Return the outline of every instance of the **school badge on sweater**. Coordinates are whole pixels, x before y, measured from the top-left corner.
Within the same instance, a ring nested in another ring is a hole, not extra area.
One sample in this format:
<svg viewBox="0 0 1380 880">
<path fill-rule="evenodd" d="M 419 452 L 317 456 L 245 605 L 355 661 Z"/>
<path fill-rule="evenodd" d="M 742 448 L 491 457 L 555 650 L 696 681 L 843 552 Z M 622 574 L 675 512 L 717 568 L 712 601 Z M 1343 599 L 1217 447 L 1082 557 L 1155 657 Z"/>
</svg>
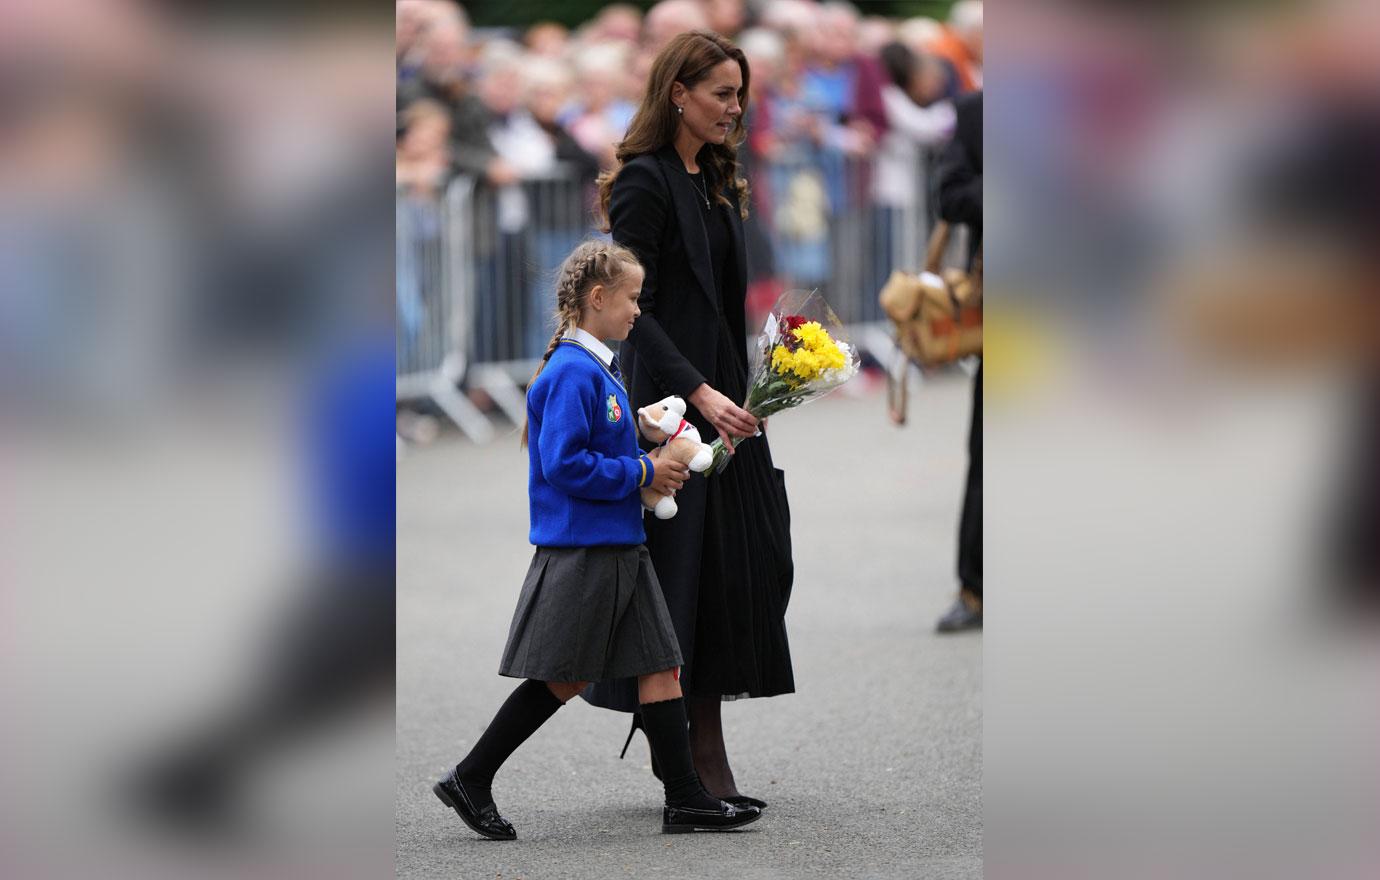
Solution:
<svg viewBox="0 0 1380 880">
<path fill-rule="evenodd" d="M 609 394 L 607 400 L 607 420 L 611 423 L 616 423 L 621 419 L 622 411 L 615 394 Z"/>
</svg>

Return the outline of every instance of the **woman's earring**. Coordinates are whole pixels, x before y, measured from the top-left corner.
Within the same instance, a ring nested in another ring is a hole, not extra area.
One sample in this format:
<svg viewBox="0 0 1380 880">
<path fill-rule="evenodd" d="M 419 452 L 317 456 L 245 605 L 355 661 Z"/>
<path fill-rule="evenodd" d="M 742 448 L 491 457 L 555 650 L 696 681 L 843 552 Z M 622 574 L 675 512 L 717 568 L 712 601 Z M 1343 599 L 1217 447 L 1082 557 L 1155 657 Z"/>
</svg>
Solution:
<svg viewBox="0 0 1380 880">
<path fill-rule="evenodd" d="M 677 106 L 677 113 L 679 114 L 683 114 L 683 107 L 679 106 Z"/>
</svg>

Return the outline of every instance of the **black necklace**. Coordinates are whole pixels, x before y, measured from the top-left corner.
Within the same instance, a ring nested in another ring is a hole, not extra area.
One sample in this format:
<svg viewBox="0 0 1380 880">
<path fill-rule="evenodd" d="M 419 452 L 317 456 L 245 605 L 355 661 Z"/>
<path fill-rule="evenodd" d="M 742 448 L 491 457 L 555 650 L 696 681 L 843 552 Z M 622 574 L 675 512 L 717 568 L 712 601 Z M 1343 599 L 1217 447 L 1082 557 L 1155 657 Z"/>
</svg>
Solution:
<svg viewBox="0 0 1380 880">
<path fill-rule="evenodd" d="M 707 191 L 707 186 L 700 182 L 701 174 L 692 174 L 690 176 L 692 181 L 695 185 L 697 191 L 702 197 L 704 204 L 706 210 L 710 209 L 710 200 Z"/>
</svg>

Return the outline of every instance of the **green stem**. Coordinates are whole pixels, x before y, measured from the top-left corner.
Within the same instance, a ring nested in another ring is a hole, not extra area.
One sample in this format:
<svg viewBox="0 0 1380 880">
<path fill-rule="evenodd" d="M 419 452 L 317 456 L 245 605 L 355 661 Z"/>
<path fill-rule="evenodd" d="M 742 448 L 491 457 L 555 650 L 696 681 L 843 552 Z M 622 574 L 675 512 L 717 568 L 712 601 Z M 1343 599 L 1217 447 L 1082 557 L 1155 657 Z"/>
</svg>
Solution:
<svg viewBox="0 0 1380 880">
<path fill-rule="evenodd" d="M 705 473 L 706 478 L 723 472 L 731 461 L 732 456 L 722 438 L 717 438 L 710 445 L 713 458 L 711 466 Z M 739 443 L 752 438 L 730 435 L 735 448 Z"/>
</svg>

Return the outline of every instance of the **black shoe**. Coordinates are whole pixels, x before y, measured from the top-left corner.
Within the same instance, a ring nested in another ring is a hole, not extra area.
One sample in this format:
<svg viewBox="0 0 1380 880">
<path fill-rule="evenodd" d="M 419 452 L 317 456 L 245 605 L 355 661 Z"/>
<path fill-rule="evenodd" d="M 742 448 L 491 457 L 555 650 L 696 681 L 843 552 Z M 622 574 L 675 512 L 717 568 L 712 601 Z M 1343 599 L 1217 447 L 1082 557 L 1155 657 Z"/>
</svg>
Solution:
<svg viewBox="0 0 1380 880">
<path fill-rule="evenodd" d="M 754 806 L 739 807 L 721 802 L 722 809 L 703 809 L 687 807 L 664 806 L 662 833 L 688 833 L 698 831 L 712 832 L 733 830 L 754 822 L 762 816 L 761 809 Z"/>
<path fill-rule="evenodd" d="M 760 810 L 765 810 L 768 806 L 767 802 L 752 797 L 741 795 L 722 798 L 724 802 L 736 807 L 754 807 Z"/>
<path fill-rule="evenodd" d="M 963 631 L 983 628 L 983 618 L 981 610 L 973 610 L 960 598 L 955 600 L 954 604 L 938 621 L 936 627 L 937 631 L 942 633 Z"/>
<path fill-rule="evenodd" d="M 516 832 L 512 825 L 499 815 L 496 806 L 492 803 L 477 808 L 452 769 L 448 775 L 433 786 L 433 791 L 441 801 L 456 812 L 468 827 L 484 837 L 496 840 L 516 840 Z"/>
</svg>

